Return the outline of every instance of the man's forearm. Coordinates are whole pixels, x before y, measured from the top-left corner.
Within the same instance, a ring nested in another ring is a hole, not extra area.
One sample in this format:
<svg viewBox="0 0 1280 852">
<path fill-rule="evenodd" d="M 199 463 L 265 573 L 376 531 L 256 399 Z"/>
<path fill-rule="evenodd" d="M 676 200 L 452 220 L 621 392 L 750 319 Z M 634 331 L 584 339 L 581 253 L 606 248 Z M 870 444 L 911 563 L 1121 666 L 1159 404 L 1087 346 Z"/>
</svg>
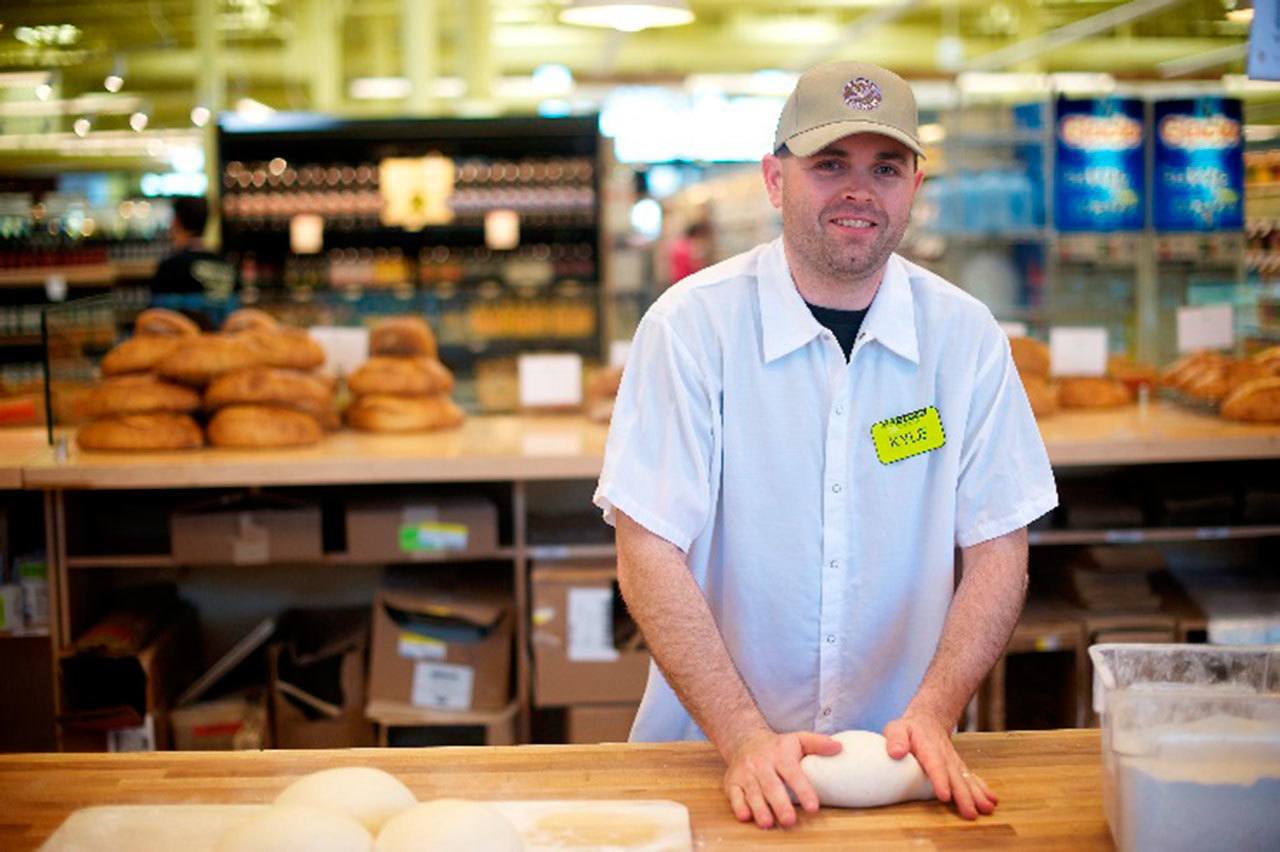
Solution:
<svg viewBox="0 0 1280 852">
<path fill-rule="evenodd" d="M 937 651 L 908 710 L 927 712 L 951 725 L 955 724 L 968 701 L 1008 643 L 1025 599 L 1027 580 L 1027 535 L 1025 528 L 965 549 L 962 553 L 962 578 L 949 609 Z"/>
<path fill-rule="evenodd" d="M 617 518 L 619 584 L 631 615 L 641 629 L 656 662 L 678 697 L 727 761 L 743 739 L 758 731 L 770 730 L 731 659 L 704 596 L 693 579 L 682 552 L 676 546 L 651 533 L 619 512 Z"/>
</svg>

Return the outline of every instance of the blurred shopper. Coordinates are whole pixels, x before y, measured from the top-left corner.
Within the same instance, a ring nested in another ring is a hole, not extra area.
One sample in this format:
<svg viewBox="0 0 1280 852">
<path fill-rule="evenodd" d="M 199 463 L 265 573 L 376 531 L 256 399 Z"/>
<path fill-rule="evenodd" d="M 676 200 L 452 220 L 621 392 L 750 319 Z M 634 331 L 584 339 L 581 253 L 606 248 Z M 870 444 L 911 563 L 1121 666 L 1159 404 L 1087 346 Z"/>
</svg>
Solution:
<svg viewBox="0 0 1280 852">
<path fill-rule="evenodd" d="M 997 797 L 963 764 L 950 739 L 958 719 L 1013 630 L 1026 592 L 1027 524 L 1056 506 L 1057 494 L 1045 450 L 1002 332 L 986 307 L 954 286 L 895 254 L 922 178 L 916 104 L 907 82 L 877 66 L 847 62 L 821 65 L 803 75 L 783 108 L 772 152 L 762 162 L 764 184 L 784 223 L 781 238 L 696 273 L 667 290 L 646 314 L 634 339 L 616 405 L 595 502 L 617 529 L 619 584 L 656 660 L 631 736 L 639 742 L 709 737 L 726 761 L 725 791 L 735 815 L 764 827 L 796 821 L 788 786 L 806 811 L 818 808 L 816 794 L 800 768 L 801 756 L 840 751 L 830 735 L 849 728 L 883 731 L 891 758 L 915 754 L 938 796 L 968 819 L 993 811 Z"/>
<path fill-rule="evenodd" d="M 181 310 L 208 325 L 208 311 L 215 305 L 220 311 L 235 290 L 235 268 L 221 256 L 207 249 L 204 244 L 203 235 L 208 219 L 208 203 L 203 197 L 180 197 L 173 200 L 173 217 L 170 227 L 171 240 L 175 251 L 158 265 L 150 285 L 153 304 Z"/>
<path fill-rule="evenodd" d="M 674 284 L 691 274 L 707 266 L 711 255 L 710 239 L 711 235 L 711 228 L 705 221 L 699 220 L 688 225 L 679 237 L 671 242 L 668 253 L 668 283 Z"/>
</svg>

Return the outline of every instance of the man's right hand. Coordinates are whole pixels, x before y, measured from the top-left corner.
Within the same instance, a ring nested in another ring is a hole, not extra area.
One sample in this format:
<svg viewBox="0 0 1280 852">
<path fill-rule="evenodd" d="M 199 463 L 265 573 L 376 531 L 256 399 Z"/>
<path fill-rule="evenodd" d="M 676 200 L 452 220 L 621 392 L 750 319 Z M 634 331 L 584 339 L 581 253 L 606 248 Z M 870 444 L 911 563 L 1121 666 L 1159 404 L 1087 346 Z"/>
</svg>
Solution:
<svg viewBox="0 0 1280 852">
<path fill-rule="evenodd" d="M 769 729 L 750 734 L 733 749 L 724 778 L 724 788 L 736 818 L 743 822 L 754 820 L 760 828 L 771 828 L 775 823 L 786 828 L 796 823 L 796 813 L 787 788 L 795 793 L 796 798 L 806 812 L 815 812 L 819 806 L 817 794 L 801 768 L 800 759 L 807 754 L 833 755 L 841 751 L 841 744 L 831 737 L 811 732 L 775 733 Z"/>
</svg>

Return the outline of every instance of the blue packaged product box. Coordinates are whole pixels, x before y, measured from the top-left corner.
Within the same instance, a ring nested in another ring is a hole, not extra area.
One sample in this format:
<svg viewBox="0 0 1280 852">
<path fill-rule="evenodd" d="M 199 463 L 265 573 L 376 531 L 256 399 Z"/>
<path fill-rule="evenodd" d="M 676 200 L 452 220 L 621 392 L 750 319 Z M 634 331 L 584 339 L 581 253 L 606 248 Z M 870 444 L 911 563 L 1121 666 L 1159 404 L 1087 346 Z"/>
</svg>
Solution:
<svg viewBox="0 0 1280 852">
<path fill-rule="evenodd" d="M 1054 197 L 1055 224 L 1059 231 L 1084 232 L 1141 230 L 1145 223 L 1144 104 L 1139 99 L 1109 98 L 1077 100 L 1058 98 L 1055 131 L 1057 164 Z"/>
<path fill-rule="evenodd" d="M 1153 225 L 1157 231 L 1194 231 L 1241 230 L 1244 219 L 1244 180 L 1242 104 L 1240 100 L 1213 96 L 1162 101 L 1154 104 L 1154 158 Z"/>
</svg>

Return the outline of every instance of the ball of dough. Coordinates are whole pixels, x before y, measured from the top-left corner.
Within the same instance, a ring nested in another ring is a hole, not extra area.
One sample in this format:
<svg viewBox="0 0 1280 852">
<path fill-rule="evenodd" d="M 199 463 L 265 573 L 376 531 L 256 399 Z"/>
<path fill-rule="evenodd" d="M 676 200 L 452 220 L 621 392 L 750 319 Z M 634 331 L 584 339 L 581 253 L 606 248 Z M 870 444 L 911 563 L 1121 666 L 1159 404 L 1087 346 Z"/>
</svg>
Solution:
<svg viewBox="0 0 1280 852">
<path fill-rule="evenodd" d="M 497 808 L 482 802 L 454 799 L 438 799 L 414 806 L 388 821 L 376 838 L 375 852 L 426 852 L 430 850 L 470 850 L 477 852 L 520 852 L 524 847 L 523 840 L 514 826 Z"/>
<path fill-rule="evenodd" d="M 814 787 L 821 804 L 827 806 L 865 808 L 933 797 L 932 786 L 912 754 L 896 761 L 887 754 L 885 737 L 875 732 L 854 730 L 835 734 L 834 738 L 842 744 L 841 752 L 832 756 L 808 755 L 801 759 L 801 768 Z"/>
<path fill-rule="evenodd" d="M 275 806 L 225 831 L 218 841 L 215 852 L 369 852 L 372 848 L 372 836 L 359 823 L 347 815 L 312 807 Z"/>
<path fill-rule="evenodd" d="M 295 781 L 283 790 L 275 800 L 275 805 L 309 806 L 346 814 L 360 823 L 372 834 L 377 834 L 387 820 L 418 803 L 414 794 L 394 776 L 382 770 L 366 767 L 340 767 L 312 773 Z"/>
</svg>

